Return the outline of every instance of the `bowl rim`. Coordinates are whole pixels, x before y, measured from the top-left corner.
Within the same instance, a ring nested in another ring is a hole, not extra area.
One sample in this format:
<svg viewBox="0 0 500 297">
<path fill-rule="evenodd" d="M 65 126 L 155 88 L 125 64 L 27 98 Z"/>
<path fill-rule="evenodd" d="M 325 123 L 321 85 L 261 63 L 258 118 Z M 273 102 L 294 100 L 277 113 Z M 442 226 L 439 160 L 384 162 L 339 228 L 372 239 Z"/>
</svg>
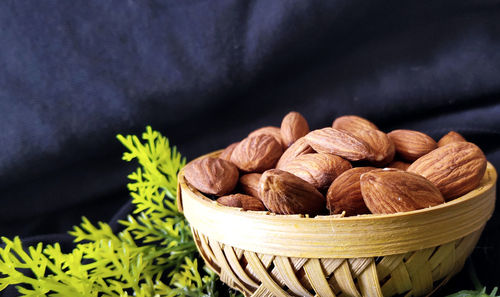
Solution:
<svg viewBox="0 0 500 297">
<path fill-rule="evenodd" d="M 305 215 L 285 215 L 275 214 L 268 211 L 245 211 L 239 208 L 226 207 L 209 198 L 188 184 L 181 169 L 178 176 L 178 193 L 177 202 L 179 209 L 183 212 L 193 228 L 205 235 L 218 241 L 236 247 L 261 253 L 288 256 L 321 258 L 325 256 L 336 258 L 346 258 L 389 255 L 441 245 L 461 238 L 482 228 L 491 217 L 495 207 L 497 173 L 492 164 L 488 162 L 485 174 L 477 188 L 460 197 L 440 205 L 418 210 L 391 214 L 368 214 L 346 217 L 339 215 L 323 215 L 312 217 Z M 216 156 L 222 151 L 217 151 L 198 157 Z M 292 234 L 303 235 L 303 240 Z M 466 222 L 460 222 L 461 217 Z M 320 241 L 313 238 L 320 237 Z"/>
</svg>

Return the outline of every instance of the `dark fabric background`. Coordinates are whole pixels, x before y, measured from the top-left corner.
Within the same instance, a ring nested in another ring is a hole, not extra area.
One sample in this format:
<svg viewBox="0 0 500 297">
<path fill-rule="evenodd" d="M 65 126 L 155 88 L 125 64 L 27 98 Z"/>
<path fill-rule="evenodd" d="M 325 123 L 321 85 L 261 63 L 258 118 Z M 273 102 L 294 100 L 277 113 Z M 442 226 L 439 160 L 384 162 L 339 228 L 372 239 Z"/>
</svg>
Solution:
<svg viewBox="0 0 500 297">
<path fill-rule="evenodd" d="M 242 138 L 252 130 L 264 125 L 279 125 L 282 117 L 290 110 L 300 111 L 308 120 L 312 129 L 327 126 L 338 115 L 358 114 L 371 120 L 386 132 L 396 128 L 418 129 L 437 139 L 450 130 L 456 130 L 481 147 L 495 167 L 500 169 L 500 1 L 372 1 L 350 0 L 324 1 L 196 1 L 133 0 L 125 1 L 0 1 L 0 235 L 11 237 L 19 235 L 28 242 L 66 240 L 69 247 L 71 238 L 64 234 L 85 215 L 90 219 L 114 222 L 127 212 L 126 176 L 136 165 L 120 160 L 124 149 L 115 138 L 117 133 L 140 134 L 148 123 L 167 136 L 188 159 L 225 146 Z M 472 257 L 481 281 L 490 287 L 500 285 L 500 220 L 497 212 L 488 225 Z M 472 287 L 463 271 L 441 294 Z M 6 290 L 2 296 L 13 295 L 12 290 Z"/>
</svg>

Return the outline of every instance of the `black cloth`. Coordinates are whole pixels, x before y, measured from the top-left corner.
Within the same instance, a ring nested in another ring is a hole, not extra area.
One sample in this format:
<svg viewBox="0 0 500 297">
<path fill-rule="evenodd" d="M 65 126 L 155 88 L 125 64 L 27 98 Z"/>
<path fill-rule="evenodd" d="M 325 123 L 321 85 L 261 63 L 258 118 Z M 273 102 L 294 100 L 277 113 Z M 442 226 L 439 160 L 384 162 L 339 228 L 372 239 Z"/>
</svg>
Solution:
<svg viewBox="0 0 500 297">
<path fill-rule="evenodd" d="M 86 216 L 93 221 L 116 221 L 115 213 L 130 200 L 126 189 L 127 175 L 137 166 L 120 160 L 124 149 L 115 138 L 115 134 L 139 134 L 149 124 L 167 136 L 188 159 L 225 146 L 244 137 L 253 129 L 267 125 L 279 125 L 282 117 L 290 110 L 302 112 L 313 129 L 330 125 L 335 116 L 355 114 L 368 118 L 385 131 L 400 128 L 421 130 L 437 139 L 450 130 L 455 130 L 480 146 L 496 168 L 500 168 L 500 1 L 341 1 L 205 1 L 197 0 L 175 1 L 152 0 L 144 1 L 0 1 L 0 219 L 0 235 L 11 237 L 18 234 L 28 242 L 70 240 L 64 233 Z M 491 287 L 499 284 L 500 266 L 499 214 L 495 213 L 472 256 L 481 281 Z M 451 290 L 472 287 L 463 272 Z"/>
</svg>

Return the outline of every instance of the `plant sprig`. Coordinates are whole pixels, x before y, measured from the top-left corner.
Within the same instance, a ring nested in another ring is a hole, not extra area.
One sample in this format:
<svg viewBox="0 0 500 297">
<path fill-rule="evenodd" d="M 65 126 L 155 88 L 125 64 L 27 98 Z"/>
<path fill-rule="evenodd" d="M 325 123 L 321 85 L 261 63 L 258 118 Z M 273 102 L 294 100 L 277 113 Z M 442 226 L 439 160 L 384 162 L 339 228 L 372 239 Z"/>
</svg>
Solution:
<svg viewBox="0 0 500 297">
<path fill-rule="evenodd" d="M 125 220 L 119 221 L 124 227 L 122 231 L 115 234 L 108 224 L 100 222 L 95 225 L 84 217 L 81 224 L 68 233 L 74 237 L 76 247 L 69 253 L 63 253 L 59 244 L 47 245 L 40 243 L 35 246 L 25 247 L 17 236 L 13 241 L 2 237 L 4 245 L 0 250 L 0 291 L 11 285 L 15 286 L 21 296 L 74 296 L 78 297 L 119 296 L 161 297 L 166 296 L 217 296 L 216 288 L 217 276 L 205 266 L 199 267 L 199 258 L 188 224 L 175 205 L 177 174 L 186 161 L 174 147 L 170 147 L 169 140 L 148 126 L 142 136 L 142 141 L 136 136 L 116 136 L 128 150 L 122 157 L 127 161 L 137 160 L 141 166 L 127 177 L 130 181 L 128 187 L 135 209 Z"/>
</svg>

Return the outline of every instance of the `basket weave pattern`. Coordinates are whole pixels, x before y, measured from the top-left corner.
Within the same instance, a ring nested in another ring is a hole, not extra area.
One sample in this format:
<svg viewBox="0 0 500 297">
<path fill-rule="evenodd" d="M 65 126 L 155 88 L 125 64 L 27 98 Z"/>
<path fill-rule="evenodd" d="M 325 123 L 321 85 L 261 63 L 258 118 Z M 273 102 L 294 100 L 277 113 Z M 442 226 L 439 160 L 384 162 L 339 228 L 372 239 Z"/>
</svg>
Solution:
<svg viewBox="0 0 500 297">
<path fill-rule="evenodd" d="M 287 257 L 262 254 L 240 249 L 214 241 L 193 229 L 196 244 L 207 265 L 217 273 L 223 282 L 249 296 L 255 297 L 272 296 L 358 296 L 383 296 L 387 297 L 402 294 L 406 296 L 421 296 L 429 293 L 448 281 L 451 276 L 460 271 L 467 257 L 471 252 L 480 236 L 482 230 L 477 231 L 459 240 L 433 248 L 382 257 L 356 258 L 347 259 L 343 258 L 324 258 L 320 259 Z"/>
<path fill-rule="evenodd" d="M 190 224 L 197 247 L 206 264 L 219 275 L 222 281 L 249 297 L 292 296 L 322 297 L 343 296 L 363 297 L 415 296 L 429 295 L 462 269 L 465 261 L 474 248 L 488 219 L 492 216 L 495 206 L 497 173 L 490 163 L 479 187 L 463 196 L 445 204 L 421 210 L 388 215 L 364 215 L 352 217 L 330 216 L 320 216 L 313 218 L 301 215 L 277 215 L 267 212 L 244 211 L 240 209 L 222 206 L 206 197 L 188 184 L 180 171 L 179 176 L 177 204 Z"/>
</svg>

